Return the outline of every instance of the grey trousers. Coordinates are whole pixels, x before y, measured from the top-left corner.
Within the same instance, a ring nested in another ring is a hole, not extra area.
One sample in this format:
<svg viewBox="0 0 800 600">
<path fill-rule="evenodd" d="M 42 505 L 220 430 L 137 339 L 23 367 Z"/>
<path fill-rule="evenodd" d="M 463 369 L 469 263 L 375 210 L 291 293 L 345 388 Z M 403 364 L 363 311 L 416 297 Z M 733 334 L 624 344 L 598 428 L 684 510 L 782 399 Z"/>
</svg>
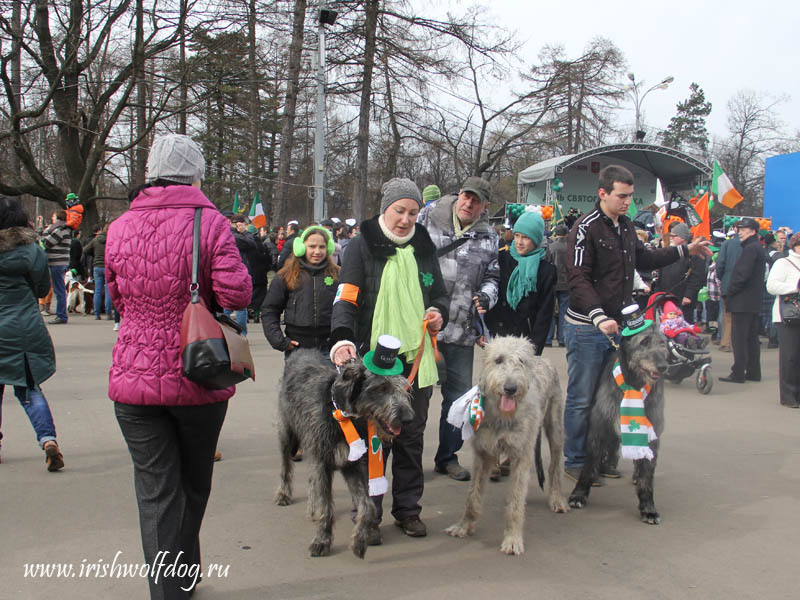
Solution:
<svg viewBox="0 0 800 600">
<path fill-rule="evenodd" d="M 188 597 L 190 590 L 202 574 L 199 533 L 211 489 L 214 453 L 228 405 L 228 401 L 197 406 L 144 406 L 115 403 L 115 414 L 133 461 L 135 490 L 139 511 L 142 544 L 145 562 L 151 566 L 149 581 L 151 599 L 163 600 Z"/>
</svg>

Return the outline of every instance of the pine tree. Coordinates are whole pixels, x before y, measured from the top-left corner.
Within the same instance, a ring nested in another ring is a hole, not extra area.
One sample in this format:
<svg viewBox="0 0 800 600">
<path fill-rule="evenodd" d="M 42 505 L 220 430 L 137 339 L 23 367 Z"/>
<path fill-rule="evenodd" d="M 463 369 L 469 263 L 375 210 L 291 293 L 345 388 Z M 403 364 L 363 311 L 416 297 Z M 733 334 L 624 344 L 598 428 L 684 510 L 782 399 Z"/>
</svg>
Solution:
<svg viewBox="0 0 800 600">
<path fill-rule="evenodd" d="M 709 137 L 706 125 L 706 117 L 711 113 L 712 104 L 706 101 L 702 88 L 696 83 L 691 83 L 690 88 L 691 92 L 690 96 L 686 101 L 677 103 L 676 114 L 671 120 L 667 128 L 661 136 L 663 145 L 679 149 L 697 149 L 705 153 L 708 145 Z"/>
</svg>

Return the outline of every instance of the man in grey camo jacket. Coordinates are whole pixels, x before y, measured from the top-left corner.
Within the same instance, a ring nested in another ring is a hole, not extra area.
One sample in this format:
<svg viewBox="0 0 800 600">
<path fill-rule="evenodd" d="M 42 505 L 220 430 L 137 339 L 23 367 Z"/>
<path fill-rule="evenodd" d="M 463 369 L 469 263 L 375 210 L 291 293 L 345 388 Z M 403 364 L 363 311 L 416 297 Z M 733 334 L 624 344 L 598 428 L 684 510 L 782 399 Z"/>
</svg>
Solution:
<svg viewBox="0 0 800 600">
<path fill-rule="evenodd" d="M 479 177 L 468 177 L 457 195 L 445 196 L 425 207 L 420 213 L 418 220 L 428 231 L 438 250 L 440 267 L 450 299 L 448 326 L 438 334 L 439 348 L 445 360 L 446 376 L 441 386 L 443 399 L 439 428 L 439 445 L 435 459 L 435 471 L 465 482 L 470 479 L 470 472 L 459 464 L 457 454 L 462 444 L 461 431 L 447 423 L 447 415 L 452 402 L 472 387 L 472 369 L 475 343 L 481 334 L 478 315 L 492 308 L 497 303 L 499 288 L 498 237 L 488 220 L 487 210 L 491 200 L 491 185 Z"/>
</svg>

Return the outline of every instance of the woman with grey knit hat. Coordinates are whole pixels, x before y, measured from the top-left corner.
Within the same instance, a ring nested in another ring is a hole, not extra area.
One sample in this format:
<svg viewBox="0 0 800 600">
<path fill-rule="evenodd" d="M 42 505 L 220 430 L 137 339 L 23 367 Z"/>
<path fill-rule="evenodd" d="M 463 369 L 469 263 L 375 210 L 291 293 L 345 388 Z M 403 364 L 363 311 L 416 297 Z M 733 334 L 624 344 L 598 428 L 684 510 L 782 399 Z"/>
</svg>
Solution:
<svg viewBox="0 0 800 600">
<path fill-rule="evenodd" d="M 383 452 L 392 452 L 392 514 L 398 527 L 411 537 L 426 536 L 426 527 L 420 518 L 424 479 L 422 465 L 423 437 L 432 389 L 438 378 L 430 334 L 423 331 L 423 320 L 428 320 L 430 331 L 437 332 L 446 325 L 449 302 L 440 270 L 435 247 L 424 227 L 415 223 L 423 202 L 419 188 L 410 179 L 394 178 L 382 186 L 381 214 L 361 223 L 361 235 L 351 240 L 344 260 L 332 316 L 331 333 L 331 358 L 337 366 L 375 349 L 379 336 L 388 334 L 400 340 L 399 359 L 406 377 L 422 347 L 419 370 L 413 384 L 411 402 L 415 415 L 412 423 L 404 424 L 401 432 Z M 382 496 L 376 496 L 377 520 L 370 530 L 370 545 L 381 544 L 382 538 L 378 526 L 382 517 Z"/>
<path fill-rule="evenodd" d="M 123 319 L 113 354 L 109 378 L 109 393 L 119 425 L 131 455 L 145 562 L 151 564 L 161 556 L 178 566 L 173 574 L 150 572 L 150 594 L 153 599 L 188 597 L 201 574 L 199 533 L 210 493 L 216 445 L 234 387 L 218 390 L 207 389 L 183 376 L 180 346 L 182 316 L 190 301 L 194 218 L 200 212 L 199 294 L 208 308 L 244 309 L 251 303 L 252 280 L 241 258 L 227 221 L 200 189 L 206 165 L 199 146 L 187 135 L 168 134 L 155 138 L 147 161 L 146 184 L 136 191 L 129 210 L 110 225 L 106 242 L 105 265 L 109 294 Z"/>
</svg>

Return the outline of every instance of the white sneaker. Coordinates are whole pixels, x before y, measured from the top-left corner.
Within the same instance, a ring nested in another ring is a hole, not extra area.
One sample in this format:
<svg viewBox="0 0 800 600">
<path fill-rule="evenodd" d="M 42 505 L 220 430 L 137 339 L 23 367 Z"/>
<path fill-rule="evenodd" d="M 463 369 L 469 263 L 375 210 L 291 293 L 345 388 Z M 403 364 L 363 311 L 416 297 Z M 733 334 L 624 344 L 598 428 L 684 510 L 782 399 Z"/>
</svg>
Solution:
<svg viewBox="0 0 800 600">
<path fill-rule="evenodd" d="M 120 323 L 115 323 L 113 329 L 114 331 L 118 331 L 120 327 Z"/>
</svg>

